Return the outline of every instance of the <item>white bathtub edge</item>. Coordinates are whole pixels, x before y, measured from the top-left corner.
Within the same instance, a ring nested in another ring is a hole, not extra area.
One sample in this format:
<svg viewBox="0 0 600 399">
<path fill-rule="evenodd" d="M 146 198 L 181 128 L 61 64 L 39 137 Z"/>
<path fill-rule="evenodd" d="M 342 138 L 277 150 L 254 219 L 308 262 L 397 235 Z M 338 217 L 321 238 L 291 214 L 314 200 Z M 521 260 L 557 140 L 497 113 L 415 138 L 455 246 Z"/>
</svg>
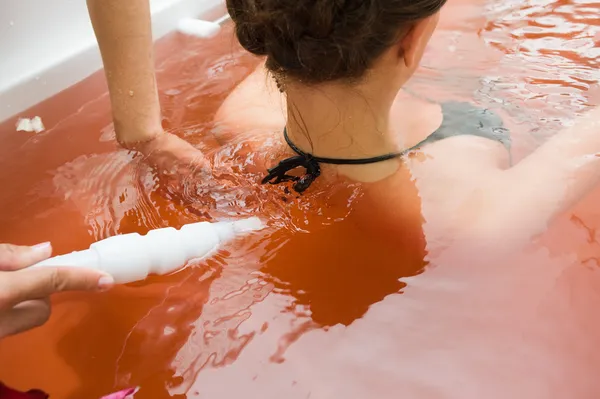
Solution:
<svg viewBox="0 0 600 399">
<path fill-rule="evenodd" d="M 4 121 L 47 99 L 86 78 L 101 68 L 101 59 L 95 38 L 84 31 L 91 38 L 82 45 L 74 46 L 67 56 L 44 63 L 23 78 L 16 78 L 4 87 L 0 88 L 0 122 Z M 176 29 L 179 19 L 187 17 L 197 17 L 222 4 L 222 0 L 155 0 L 152 4 L 153 32 L 155 40 Z M 18 115 L 25 117 L 31 117 L 34 115 Z"/>
</svg>

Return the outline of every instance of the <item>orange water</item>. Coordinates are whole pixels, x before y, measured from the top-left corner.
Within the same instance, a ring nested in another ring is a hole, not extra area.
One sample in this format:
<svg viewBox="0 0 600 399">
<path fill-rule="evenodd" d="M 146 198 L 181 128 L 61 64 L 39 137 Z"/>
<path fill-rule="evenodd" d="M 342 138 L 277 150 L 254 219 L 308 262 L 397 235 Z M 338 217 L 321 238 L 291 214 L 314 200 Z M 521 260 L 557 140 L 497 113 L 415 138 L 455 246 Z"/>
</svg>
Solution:
<svg viewBox="0 0 600 399">
<path fill-rule="evenodd" d="M 217 257 L 168 277 L 154 278 L 100 295 L 68 294 L 55 298 L 52 320 L 42 328 L 0 342 L 0 378 L 19 389 L 42 388 L 56 398 L 94 398 L 118 388 L 140 385 L 139 398 L 350 398 L 598 398 L 600 390 L 595 374 L 600 366 L 598 307 L 600 303 L 599 246 L 595 230 L 600 226 L 599 193 L 594 193 L 552 226 L 535 249 L 495 265 L 478 264 L 476 260 L 439 264 L 413 279 L 398 279 L 420 273 L 422 265 L 421 231 L 407 229 L 406 238 L 385 240 L 358 225 L 353 215 L 363 206 L 358 188 L 342 186 L 298 200 L 285 198 L 275 189 L 250 187 L 244 178 L 220 176 L 209 188 L 188 182 L 183 193 L 174 193 L 137 158 L 117 148 L 112 138 L 108 101 L 102 76 L 98 74 L 27 112 L 42 117 L 49 131 L 35 136 L 15 131 L 13 120 L 0 126 L 0 210 L 0 241 L 27 244 L 51 240 L 57 253 L 80 249 L 106 236 L 226 216 L 269 215 L 269 231 L 228 246 Z M 589 46 L 600 3 L 567 1 L 505 2 L 488 9 L 488 22 L 471 2 L 457 0 L 450 4 L 412 88 L 445 97 L 472 98 L 485 105 L 501 104 L 514 135 L 516 159 L 524 156 L 566 119 L 590 104 L 587 92 L 600 58 Z M 236 156 L 233 146 L 218 148 L 210 137 L 212 116 L 227 94 L 259 62 L 241 51 L 227 28 L 219 37 L 209 42 L 172 35 L 158 43 L 159 80 L 166 127 L 224 162 Z"/>
</svg>

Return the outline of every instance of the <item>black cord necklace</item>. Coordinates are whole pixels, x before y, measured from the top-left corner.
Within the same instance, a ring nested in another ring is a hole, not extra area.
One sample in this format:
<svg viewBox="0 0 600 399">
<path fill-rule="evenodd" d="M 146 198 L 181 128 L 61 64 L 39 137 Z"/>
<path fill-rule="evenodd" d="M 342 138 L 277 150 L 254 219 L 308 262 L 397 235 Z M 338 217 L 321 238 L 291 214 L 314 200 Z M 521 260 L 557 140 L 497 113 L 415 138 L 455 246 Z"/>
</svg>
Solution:
<svg viewBox="0 0 600 399">
<path fill-rule="evenodd" d="M 363 165 L 376 163 L 398 158 L 406 154 L 406 151 L 391 153 L 379 156 L 368 158 L 350 159 L 336 158 L 316 157 L 301 150 L 290 140 L 287 131 L 285 127 L 283 131 L 284 138 L 289 147 L 298 155 L 283 160 L 275 167 L 268 169 L 268 174 L 262 181 L 262 185 L 267 183 L 274 184 L 289 181 L 295 182 L 293 186 L 294 190 L 299 193 L 304 192 L 321 173 L 320 164 L 347 165 Z M 304 167 L 307 173 L 301 177 L 285 174 L 289 171 L 299 167 Z"/>
</svg>

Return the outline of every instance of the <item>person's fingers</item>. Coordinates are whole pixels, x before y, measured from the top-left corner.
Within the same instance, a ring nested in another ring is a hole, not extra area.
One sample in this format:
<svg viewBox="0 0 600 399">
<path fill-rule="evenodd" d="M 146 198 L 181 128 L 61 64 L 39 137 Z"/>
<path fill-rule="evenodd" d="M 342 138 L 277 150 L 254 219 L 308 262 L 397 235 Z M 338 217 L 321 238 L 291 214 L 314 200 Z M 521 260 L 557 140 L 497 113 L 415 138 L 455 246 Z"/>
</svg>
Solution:
<svg viewBox="0 0 600 399">
<path fill-rule="evenodd" d="M 112 287 L 114 281 L 112 277 L 94 270 L 72 267 L 42 267 L 38 268 L 26 269 L 13 272 L 5 272 L 0 274 L 0 309 L 11 308 L 17 304 L 25 301 L 47 297 L 55 293 L 66 291 L 103 291 Z"/>
<path fill-rule="evenodd" d="M 50 301 L 47 299 L 41 299 L 23 302 L 6 311 L 0 312 L 0 339 L 26 331 L 42 325 L 47 321 L 50 315 Z"/>
<path fill-rule="evenodd" d="M 22 269 L 29 266 L 46 259 L 52 254 L 52 247 L 50 242 L 44 243 L 32 246 L 20 246 L 8 244 L 0 244 L 0 271 L 9 271 Z"/>
</svg>

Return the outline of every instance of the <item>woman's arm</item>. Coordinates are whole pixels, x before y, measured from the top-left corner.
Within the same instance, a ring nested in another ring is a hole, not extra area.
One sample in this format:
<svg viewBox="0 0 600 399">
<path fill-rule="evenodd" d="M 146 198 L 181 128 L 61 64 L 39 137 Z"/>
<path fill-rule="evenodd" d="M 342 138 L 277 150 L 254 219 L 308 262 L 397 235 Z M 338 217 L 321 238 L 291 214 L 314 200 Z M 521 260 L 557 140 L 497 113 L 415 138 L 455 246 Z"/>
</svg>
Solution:
<svg viewBox="0 0 600 399">
<path fill-rule="evenodd" d="M 554 217 L 570 208 L 600 183 L 600 107 L 592 110 L 575 121 L 575 123 L 550 139 L 533 153 L 508 170 L 495 172 L 488 176 L 487 182 L 480 187 L 466 206 L 472 209 L 479 209 L 476 220 L 467 227 L 476 233 L 485 233 L 486 237 L 529 238 L 544 231 L 549 221 Z"/>
<path fill-rule="evenodd" d="M 87 0 L 89 13 L 100 48 L 108 85 L 117 140 L 124 144 L 150 140 L 162 133 L 161 114 L 154 68 L 153 46 L 149 0 Z"/>
</svg>

